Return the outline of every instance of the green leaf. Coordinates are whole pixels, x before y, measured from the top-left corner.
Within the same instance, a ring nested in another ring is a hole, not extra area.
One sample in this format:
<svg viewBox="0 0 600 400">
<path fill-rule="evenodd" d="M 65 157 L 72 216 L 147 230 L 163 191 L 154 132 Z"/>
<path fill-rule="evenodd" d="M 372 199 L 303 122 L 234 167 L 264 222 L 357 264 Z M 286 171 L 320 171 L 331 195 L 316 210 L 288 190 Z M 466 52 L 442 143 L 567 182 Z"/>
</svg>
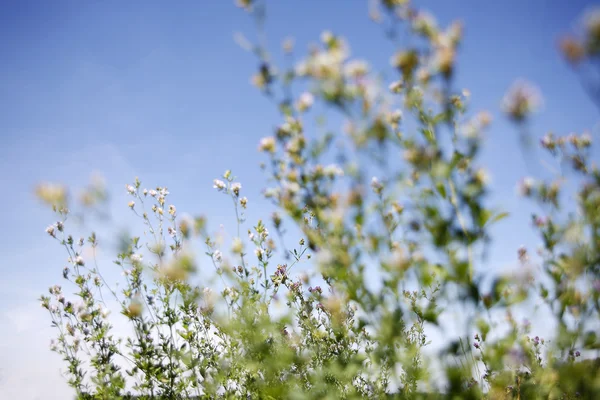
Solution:
<svg viewBox="0 0 600 400">
<path fill-rule="evenodd" d="M 445 199 L 447 198 L 447 192 L 446 194 L 445 184 L 444 186 L 443 182 L 438 182 L 436 185 L 437 192 Z"/>
<path fill-rule="evenodd" d="M 510 215 L 508 212 L 497 213 L 491 220 L 490 223 L 494 223 L 506 218 L 507 217 Z"/>
</svg>

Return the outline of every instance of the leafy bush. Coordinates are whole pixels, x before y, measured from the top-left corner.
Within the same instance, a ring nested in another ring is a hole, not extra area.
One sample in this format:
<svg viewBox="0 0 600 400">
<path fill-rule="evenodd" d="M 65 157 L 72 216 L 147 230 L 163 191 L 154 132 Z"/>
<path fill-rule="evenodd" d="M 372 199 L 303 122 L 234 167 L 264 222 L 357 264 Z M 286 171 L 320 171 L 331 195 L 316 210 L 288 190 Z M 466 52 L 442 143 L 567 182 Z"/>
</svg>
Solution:
<svg viewBox="0 0 600 400">
<path fill-rule="evenodd" d="M 415 8 L 406 0 L 380 0 L 370 14 L 392 41 L 402 29 L 412 36 L 390 59 L 398 74 L 391 83 L 375 73 L 366 61 L 351 58 L 345 39 L 326 31 L 317 45 L 297 64 L 279 69 L 263 44 L 239 39 L 261 62 L 251 82 L 278 107 L 282 119 L 274 134 L 259 141 L 269 185 L 263 192 L 278 210 L 267 219 L 247 226 L 244 214 L 250 203 L 230 170 L 213 182 L 214 188 L 232 201 L 237 224 L 231 244 L 209 234 L 204 217 L 180 217 L 165 186 L 147 190 L 138 179 L 125 187 L 131 198 L 129 206 L 145 231 L 143 236 L 126 239 L 114 262 L 124 273 L 119 286 L 106 281 L 96 260 L 97 235 L 76 240 L 66 219 L 78 205 L 61 185 L 40 185 L 38 196 L 51 206 L 60 220 L 46 229 L 68 254 L 70 264 L 61 273 L 75 293 L 54 285 L 41 300 L 59 334 L 51 347 L 65 359 L 67 379 L 80 398 L 108 399 L 121 398 L 387 398 L 595 398 L 600 397 L 598 320 L 600 309 L 600 170 L 590 159 L 591 135 L 545 136 L 540 144 L 567 171 L 549 181 L 525 177 L 519 187 L 522 197 L 539 205 L 539 215 L 531 216 L 543 245 L 536 256 L 523 247 L 516 252 L 523 273 L 496 275 L 489 289 L 477 267 L 491 243 L 490 227 L 508 215 L 488 205 L 487 175 L 478 158 L 485 130 L 491 122 L 488 112 L 471 113 L 468 92 L 456 90 L 452 83 L 463 28 L 458 22 L 441 28 L 431 15 Z M 582 75 L 599 60 L 600 14 L 592 11 L 585 21 L 584 37 L 567 37 L 559 46 L 567 61 Z M 524 139 L 541 97 L 531 85 L 518 81 L 503 100 L 504 110 Z M 515 310 L 531 310 L 532 299 L 543 300 L 552 319 L 547 338 L 531 337 L 529 324 L 514 317 Z M 197 240 L 205 243 L 207 262 L 214 266 L 216 281 L 196 275 L 198 261 L 190 251 Z M 106 201 L 105 188 L 98 182 L 87 189 L 79 204 L 85 209 Z M 325 128 L 323 120 L 311 125 L 312 109 L 318 107 L 343 124 L 339 134 Z M 265 4 L 249 0 L 238 0 L 237 4 L 263 27 Z M 125 338 L 115 334 L 109 308 L 118 309 L 133 331 Z M 460 340 L 445 340 L 445 312 L 460 309 L 465 321 L 449 321 Z M 292 55 L 293 42 L 286 41 L 282 52 Z M 593 100 L 600 102 L 594 85 L 590 90 Z M 309 267 L 307 272 L 296 272 L 300 263 Z"/>
</svg>

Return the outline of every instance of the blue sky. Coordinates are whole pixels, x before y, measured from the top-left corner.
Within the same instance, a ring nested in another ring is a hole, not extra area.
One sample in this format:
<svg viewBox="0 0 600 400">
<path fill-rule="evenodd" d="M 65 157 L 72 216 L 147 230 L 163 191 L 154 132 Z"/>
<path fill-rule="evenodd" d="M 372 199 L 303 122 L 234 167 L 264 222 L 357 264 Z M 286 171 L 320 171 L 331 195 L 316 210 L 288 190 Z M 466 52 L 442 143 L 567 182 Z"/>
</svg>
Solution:
<svg viewBox="0 0 600 400">
<path fill-rule="evenodd" d="M 150 186 L 167 185 L 179 210 L 208 215 L 211 220 L 231 225 L 231 208 L 212 188 L 212 179 L 231 168 L 239 178 L 250 201 L 249 222 L 266 214 L 259 194 L 266 182 L 257 164 L 263 159 L 255 150 L 260 138 L 270 134 L 279 117 L 271 105 L 248 83 L 257 61 L 233 42 L 233 32 L 240 31 L 254 38 L 253 22 L 229 0 L 161 2 L 157 1 L 24 1 L 0 2 L 0 136 L 0 172 L 6 189 L 0 201 L 0 219 L 5 226 L 0 237 L 1 269 L 0 292 L 0 395 L 25 399 L 48 398 L 48 392 L 64 399 L 65 386 L 58 374 L 60 359 L 46 348 L 53 333 L 35 298 L 58 280 L 66 257 L 44 232 L 45 227 L 53 222 L 52 215 L 35 200 L 32 189 L 39 181 L 55 181 L 81 187 L 95 170 L 103 173 L 113 194 L 115 210 L 125 210 L 124 184 L 138 176 Z M 516 225 L 506 221 L 498 226 L 489 268 L 501 268 L 515 261 L 515 249 L 523 243 L 535 243 L 526 222 L 529 208 L 518 205 L 514 186 L 523 173 L 516 132 L 499 114 L 500 101 L 508 86 L 519 77 L 538 84 L 544 96 L 544 108 L 531 127 L 537 137 L 552 129 L 557 135 L 596 127 L 598 113 L 581 88 L 576 77 L 556 53 L 556 42 L 561 33 L 571 31 L 584 10 L 592 4 L 588 1 L 516 0 L 495 1 L 467 0 L 462 1 L 417 2 L 432 10 L 442 24 L 458 18 L 465 22 L 465 38 L 459 59 L 457 86 L 471 89 L 474 109 L 487 109 L 496 117 L 487 137 L 484 160 L 492 176 L 493 202 L 512 212 Z M 270 47 L 277 50 L 284 36 L 293 36 L 301 52 L 326 29 L 346 36 L 354 55 L 387 69 L 393 47 L 383 39 L 381 29 L 367 18 L 367 1 L 310 0 L 306 1 L 270 1 L 267 26 Z"/>
</svg>

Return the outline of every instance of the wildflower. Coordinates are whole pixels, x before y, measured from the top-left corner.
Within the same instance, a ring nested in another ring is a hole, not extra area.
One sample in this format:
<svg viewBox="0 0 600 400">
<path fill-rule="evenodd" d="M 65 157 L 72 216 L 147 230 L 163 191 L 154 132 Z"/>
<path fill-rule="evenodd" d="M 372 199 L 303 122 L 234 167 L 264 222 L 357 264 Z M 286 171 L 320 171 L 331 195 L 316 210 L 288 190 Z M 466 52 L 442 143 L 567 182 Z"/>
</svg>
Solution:
<svg viewBox="0 0 600 400">
<path fill-rule="evenodd" d="M 511 118 L 517 122 L 521 122 L 532 113 L 537 110 L 541 103 L 541 96 L 538 89 L 532 85 L 526 82 L 516 82 L 510 87 L 503 100 L 502 105 L 503 109 L 509 116 Z"/>
<path fill-rule="evenodd" d="M 258 247 L 254 250 L 254 252 L 257 258 L 258 258 L 261 262 L 263 258 L 264 250 L 262 248 Z"/>
<path fill-rule="evenodd" d="M 146 196 L 147 196 L 148 192 L 148 191 L 145 187 L 143 190 L 143 195 Z"/>
<path fill-rule="evenodd" d="M 259 146 L 259 151 L 269 152 L 270 153 L 274 153 L 275 151 L 275 138 L 273 137 L 266 137 L 262 139 L 261 140 Z"/>
<path fill-rule="evenodd" d="M 176 230 L 171 227 L 167 227 L 169 228 L 167 230 L 169 235 L 173 238 L 175 238 L 176 234 Z"/>
<path fill-rule="evenodd" d="M 392 93 L 399 94 L 403 87 L 403 82 L 401 81 L 394 81 L 396 82 L 392 82 L 389 86 L 389 89 Z"/>
<path fill-rule="evenodd" d="M 134 186 L 128 184 L 127 186 L 126 184 L 126 189 L 129 194 L 133 195 L 135 192 L 135 187 L 132 187 Z"/>
<path fill-rule="evenodd" d="M 235 0 L 235 3 L 237 7 L 244 9 L 247 11 L 250 11 L 252 7 L 253 0 Z"/>
<path fill-rule="evenodd" d="M 238 254 L 243 252 L 243 243 L 241 239 L 236 237 L 233 241 L 232 246 L 232 252 L 234 253 L 238 253 Z"/>
<path fill-rule="evenodd" d="M 520 261 L 524 263 L 525 262 L 529 259 L 528 258 L 527 249 L 523 246 L 521 246 L 518 250 L 518 256 Z"/>
<path fill-rule="evenodd" d="M 128 204 L 128 205 L 132 210 L 135 206 L 135 202 L 134 201 L 130 201 Z"/>
<path fill-rule="evenodd" d="M 152 197 L 155 197 L 157 194 L 158 193 L 154 190 L 150 190 L 149 193 Z"/>
<path fill-rule="evenodd" d="M 218 179 L 215 179 L 213 182 L 213 188 L 218 189 L 216 190 L 221 191 L 224 190 L 226 188 L 226 184 L 222 181 Z"/>
<path fill-rule="evenodd" d="M 400 122 L 402 118 L 402 111 L 398 109 L 391 112 L 387 115 L 388 122 L 392 125 L 393 129 L 397 129 Z"/>
<path fill-rule="evenodd" d="M 552 133 L 546 133 L 548 134 L 544 135 L 540 141 L 541 146 L 549 150 L 554 150 L 557 144 Z"/>
<path fill-rule="evenodd" d="M 53 237 L 57 237 L 55 235 L 55 227 L 52 225 L 51 225 L 47 227 L 45 231 L 51 236 Z"/>
<path fill-rule="evenodd" d="M 173 205 L 169 205 L 168 212 L 171 216 L 175 216 L 176 214 L 176 207 Z"/>
<path fill-rule="evenodd" d="M 247 203 L 248 201 L 246 197 L 242 197 L 240 200 L 240 204 L 242 207 L 242 208 L 246 209 L 247 207 Z"/>
<path fill-rule="evenodd" d="M 371 181 L 371 186 L 374 192 L 378 194 L 380 194 L 381 193 L 383 189 L 383 185 L 379 180 L 377 177 L 373 177 Z"/>
<path fill-rule="evenodd" d="M 563 55 L 569 63 L 575 65 L 582 61 L 585 56 L 585 50 L 581 43 L 575 39 L 571 37 L 565 37 L 560 41 L 559 46 L 561 51 Z"/>
<path fill-rule="evenodd" d="M 527 178 L 522 179 L 518 186 L 518 191 L 521 196 L 530 196 L 532 192 L 535 182 L 533 178 L 529 177 L 525 177 Z"/>
<path fill-rule="evenodd" d="M 311 108 L 314 102 L 314 98 L 312 94 L 308 92 L 303 92 L 300 96 L 296 105 L 297 109 L 301 112 L 305 111 Z"/>
<path fill-rule="evenodd" d="M 143 309 L 141 302 L 139 300 L 135 300 L 130 303 L 130 304 L 127 309 L 127 315 L 131 318 L 139 317 L 142 313 Z"/>
<path fill-rule="evenodd" d="M 330 164 L 330 165 L 324 167 L 323 170 L 324 175 L 325 175 L 332 179 L 337 176 L 343 176 L 344 172 L 338 165 L 334 164 Z"/>
<path fill-rule="evenodd" d="M 67 193 L 66 189 L 62 186 L 53 184 L 41 184 L 36 187 L 36 195 L 43 201 L 50 205 L 62 207 L 66 204 L 67 197 Z"/>
<path fill-rule="evenodd" d="M 238 197 L 240 193 L 242 186 L 240 183 L 232 183 L 231 185 L 231 189 L 235 196 Z"/>
<path fill-rule="evenodd" d="M 481 168 L 475 172 L 475 173 L 474 177 L 477 183 L 484 185 L 488 184 L 490 180 L 490 177 L 488 173 L 485 169 Z"/>
<path fill-rule="evenodd" d="M 215 261 L 219 263 L 222 262 L 222 254 L 220 250 L 215 250 L 213 254 L 213 258 Z"/>
<path fill-rule="evenodd" d="M 347 77 L 354 78 L 360 78 L 365 76 L 368 72 L 369 68 L 368 63 L 362 60 L 352 60 L 347 63 L 344 68 L 344 73 Z"/>
<path fill-rule="evenodd" d="M 597 8 L 590 11 L 585 15 L 584 20 L 584 24 L 586 31 L 587 36 L 589 40 L 593 43 L 597 43 L 600 39 L 600 9 Z"/>
<path fill-rule="evenodd" d="M 77 256 L 75 259 L 74 263 L 77 265 L 82 266 L 84 265 L 84 261 L 82 257 L 81 256 Z"/>
</svg>

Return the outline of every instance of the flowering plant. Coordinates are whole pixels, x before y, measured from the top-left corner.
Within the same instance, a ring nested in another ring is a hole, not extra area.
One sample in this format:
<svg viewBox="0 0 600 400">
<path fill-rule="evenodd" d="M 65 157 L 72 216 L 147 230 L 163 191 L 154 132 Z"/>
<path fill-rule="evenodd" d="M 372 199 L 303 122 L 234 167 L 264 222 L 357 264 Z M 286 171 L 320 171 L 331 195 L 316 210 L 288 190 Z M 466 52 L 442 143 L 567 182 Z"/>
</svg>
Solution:
<svg viewBox="0 0 600 400">
<path fill-rule="evenodd" d="M 455 89 L 453 80 L 462 34 L 460 22 L 441 28 L 432 15 L 413 7 L 407 0 L 381 0 L 373 5 L 371 16 L 393 41 L 399 29 L 406 29 L 414 39 L 390 57 L 396 76 L 391 82 L 379 77 L 367 61 L 352 58 L 345 39 L 331 32 L 323 32 L 319 44 L 297 63 L 281 70 L 263 43 L 243 43 L 258 56 L 261 65 L 250 81 L 279 108 L 282 120 L 272 134 L 261 139 L 257 149 L 265 154 L 264 170 L 271 185 L 263 191 L 277 210 L 268 218 L 247 226 L 245 212 L 251 204 L 231 170 L 213 181 L 213 188 L 231 200 L 237 223 L 231 244 L 209 233 L 204 217 L 181 217 L 166 188 L 146 189 L 138 179 L 125 187 L 132 200 L 127 204 L 144 228 L 144 236 L 126 239 L 114 262 L 123 272 L 119 287 L 106 280 L 96 259 L 97 235 L 75 240 L 66 221 L 74 205 L 63 186 L 41 185 L 37 194 L 52 207 L 59 220 L 45 231 L 67 251 L 70 265 L 61 272 L 74 294 L 55 284 L 41 299 L 59 333 L 51 348 L 65 358 L 67 379 L 80 398 L 364 398 L 399 396 L 410 398 L 592 398 L 600 394 L 598 325 L 600 309 L 600 171 L 590 158 L 591 135 L 544 136 L 540 146 L 570 171 L 578 188 L 571 192 L 563 186 L 564 174 L 550 181 L 526 177 L 518 187 L 521 194 L 541 207 L 532 220 L 542 242 L 537 255 L 522 247 L 514 255 L 523 268 L 516 274 L 493 275 L 491 288 L 484 284 L 483 257 L 491 241 L 490 227 L 509 215 L 488 205 L 488 176 L 479 159 L 484 132 L 492 120 L 487 112 L 471 113 L 468 91 Z M 559 48 L 575 68 L 598 60 L 600 37 L 600 18 L 593 12 L 586 18 L 584 38 L 566 38 Z M 533 86 L 520 81 L 506 94 L 502 108 L 524 137 L 541 98 Z M 544 301 L 553 329 L 546 338 L 532 337 L 530 323 L 518 321 L 514 313 L 531 307 L 532 299 Z M 324 133 L 309 123 L 316 107 L 343 121 L 340 133 Z M 199 260 L 191 252 L 198 239 L 205 245 L 206 262 L 214 267 L 216 282 L 197 274 Z M 81 203 L 89 208 L 106 199 L 105 188 L 98 181 L 85 192 Z M 264 2 L 237 0 L 237 5 L 263 25 Z M 116 334 L 111 322 L 121 314 L 133 332 L 124 338 Z M 461 309 L 462 320 L 448 320 L 448 310 Z M 285 41 L 283 53 L 294 53 L 292 41 Z"/>
</svg>

